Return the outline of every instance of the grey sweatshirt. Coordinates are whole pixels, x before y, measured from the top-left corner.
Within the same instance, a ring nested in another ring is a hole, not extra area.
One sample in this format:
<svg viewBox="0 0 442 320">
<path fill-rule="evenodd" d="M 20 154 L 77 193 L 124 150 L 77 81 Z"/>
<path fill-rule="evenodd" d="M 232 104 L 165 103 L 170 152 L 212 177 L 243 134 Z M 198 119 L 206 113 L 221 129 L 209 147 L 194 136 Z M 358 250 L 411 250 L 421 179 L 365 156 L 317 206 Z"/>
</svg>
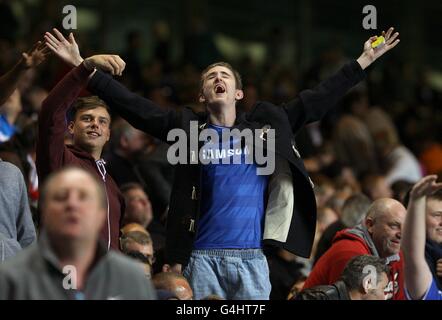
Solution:
<svg viewBox="0 0 442 320">
<path fill-rule="evenodd" d="M 81 291 L 65 285 L 76 282 L 68 277 L 72 270 L 63 268 L 53 250 L 47 233 L 44 231 L 40 234 L 39 241 L 0 266 L 0 300 L 125 300 L 147 300 L 156 299 L 156 293 L 150 280 L 146 278 L 142 270 L 141 264 L 113 250 L 108 252 L 103 244 L 99 243 L 94 264 L 89 269 L 84 287 Z"/>
<path fill-rule="evenodd" d="M 23 176 L 19 169 L 10 163 L 0 160 L 0 263 L 15 255 L 19 251 L 33 243 L 36 238 L 36 234 L 28 201 L 27 191 Z"/>
</svg>

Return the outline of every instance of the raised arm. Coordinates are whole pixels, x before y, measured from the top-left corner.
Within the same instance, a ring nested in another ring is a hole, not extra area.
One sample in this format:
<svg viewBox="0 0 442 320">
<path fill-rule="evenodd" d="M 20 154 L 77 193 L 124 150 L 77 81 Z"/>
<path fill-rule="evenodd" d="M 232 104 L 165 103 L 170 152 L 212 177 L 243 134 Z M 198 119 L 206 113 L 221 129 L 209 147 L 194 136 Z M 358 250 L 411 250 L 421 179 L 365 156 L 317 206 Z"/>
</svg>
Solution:
<svg viewBox="0 0 442 320">
<path fill-rule="evenodd" d="M 86 84 L 91 72 L 81 65 L 72 70 L 52 89 L 47 97 L 43 102 L 39 115 L 39 125 L 37 147 L 37 157 L 36 162 L 39 178 L 43 180 L 52 171 L 61 167 L 64 151 L 64 140 L 66 128 L 66 112 L 77 98 L 83 88 Z"/>
<path fill-rule="evenodd" d="M 385 43 L 382 44 L 373 48 L 371 44 L 377 40 L 377 36 L 373 36 L 364 43 L 364 49 L 362 55 L 356 60 L 361 67 L 364 70 L 380 57 L 390 50 L 394 48 L 400 41 L 398 38 L 399 34 L 398 32 L 393 33 L 395 29 L 391 26 L 387 32 L 382 31 L 382 35 L 385 39 Z"/>
<path fill-rule="evenodd" d="M 393 33 L 393 27 L 386 32 L 381 32 L 385 39 L 385 44 L 372 49 L 372 44 L 378 37 L 372 37 L 365 42 L 363 51 L 360 57 L 356 60 L 351 61 L 345 65 L 335 74 L 321 82 L 319 85 L 312 89 L 305 90 L 300 93 L 298 97 L 288 103 L 284 106 L 289 118 L 292 128 L 296 132 L 305 124 L 320 120 L 345 94 L 349 90 L 365 78 L 365 74 L 364 70 L 380 57 L 393 48 L 400 42 L 398 38 L 399 33 Z"/>
<path fill-rule="evenodd" d="M 108 104 L 111 109 L 116 112 L 136 128 L 148 133 L 166 142 L 168 131 L 176 127 L 178 115 L 176 111 L 163 109 L 151 101 L 131 92 L 117 81 L 110 76 L 99 71 L 92 74 L 88 85 L 88 90 L 97 95 Z M 57 56 L 68 64 L 74 67 L 79 65 L 83 62 L 84 66 L 89 69 L 96 68 L 108 72 L 113 75 L 120 75 L 124 69 L 125 63 L 118 56 L 106 55 L 101 55 L 83 59 L 80 54 L 77 44 L 71 32 L 67 40 L 57 29 L 53 29 L 54 34 L 46 33 L 45 38 L 48 46 Z"/>
<path fill-rule="evenodd" d="M 408 293 L 412 299 L 421 299 L 428 290 L 432 280 L 432 275 L 425 258 L 425 251 L 426 229 L 425 221 L 426 201 L 427 196 L 442 188 L 442 183 L 436 183 L 437 175 L 431 175 L 423 178 L 414 185 L 410 193 L 410 198 L 408 206 L 407 214 L 403 230 L 401 247 L 404 255 L 404 260 L 405 282 Z"/>
<path fill-rule="evenodd" d="M 34 46 L 34 47 L 27 52 L 22 54 L 21 58 L 7 73 L 0 77 L 0 105 L 3 105 L 5 102 L 14 91 L 17 88 L 18 84 L 29 69 L 35 68 L 45 60 L 50 51 L 49 51 L 41 41 L 38 41 Z"/>
</svg>

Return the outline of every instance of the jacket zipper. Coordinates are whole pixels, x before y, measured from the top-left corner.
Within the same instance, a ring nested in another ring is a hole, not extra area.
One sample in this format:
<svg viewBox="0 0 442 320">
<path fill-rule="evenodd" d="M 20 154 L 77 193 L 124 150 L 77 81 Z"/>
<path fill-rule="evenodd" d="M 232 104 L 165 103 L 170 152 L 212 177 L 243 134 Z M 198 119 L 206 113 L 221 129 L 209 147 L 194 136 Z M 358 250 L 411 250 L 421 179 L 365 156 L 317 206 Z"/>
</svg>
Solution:
<svg viewBox="0 0 442 320">
<path fill-rule="evenodd" d="M 97 167 L 101 175 L 104 185 L 104 187 L 107 203 L 107 216 L 108 236 L 108 242 L 107 246 L 108 252 L 110 249 L 111 240 L 110 229 L 110 219 L 109 200 L 107 191 L 106 178 L 106 170 L 105 166 L 106 162 L 102 159 L 100 159 L 96 161 L 96 163 Z"/>
</svg>

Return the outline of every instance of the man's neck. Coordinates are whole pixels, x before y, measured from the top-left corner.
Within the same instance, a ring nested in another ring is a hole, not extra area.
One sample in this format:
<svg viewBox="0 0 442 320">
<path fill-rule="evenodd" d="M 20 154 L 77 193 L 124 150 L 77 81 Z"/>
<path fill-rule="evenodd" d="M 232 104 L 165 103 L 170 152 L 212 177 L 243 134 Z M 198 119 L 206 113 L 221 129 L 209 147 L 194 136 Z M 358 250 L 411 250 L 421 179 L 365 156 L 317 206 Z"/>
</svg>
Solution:
<svg viewBox="0 0 442 320">
<path fill-rule="evenodd" d="M 350 300 L 362 300 L 362 296 L 360 292 L 357 290 L 350 290 L 349 289 L 348 294 L 350 298 Z"/>
<path fill-rule="evenodd" d="M 102 149 L 103 148 L 97 149 L 89 149 L 85 146 L 79 145 L 80 144 L 75 144 L 75 142 L 74 141 L 74 145 L 78 148 L 88 153 L 93 157 L 95 161 L 101 159 Z"/>
<path fill-rule="evenodd" d="M 233 127 L 234 124 L 236 119 L 236 110 L 235 106 L 231 107 L 220 107 L 211 109 L 210 107 L 208 108 L 209 112 L 209 115 L 210 123 L 215 125 L 227 127 Z"/>
<path fill-rule="evenodd" d="M 101 149 L 99 150 L 95 150 L 91 152 L 90 152 L 92 156 L 95 159 L 93 160 L 97 160 L 101 159 L 102 150 Z"/>
<path fill-rule="evenodd" d="M 91 267 L 94 261 L 96 255 L 97 245 L 97 241 L 88 241 L 82 242 L 64 241 L 56 240 L 58 241 L 53 241 L 51 246 L 55 254 L 59 261 L 61 267 L 68 265 L 74 266 L 76 271 L 77 289 L 82 289 L 85 285 L 85 280 L 86 280 L 88 271 Z"/>
</svg>

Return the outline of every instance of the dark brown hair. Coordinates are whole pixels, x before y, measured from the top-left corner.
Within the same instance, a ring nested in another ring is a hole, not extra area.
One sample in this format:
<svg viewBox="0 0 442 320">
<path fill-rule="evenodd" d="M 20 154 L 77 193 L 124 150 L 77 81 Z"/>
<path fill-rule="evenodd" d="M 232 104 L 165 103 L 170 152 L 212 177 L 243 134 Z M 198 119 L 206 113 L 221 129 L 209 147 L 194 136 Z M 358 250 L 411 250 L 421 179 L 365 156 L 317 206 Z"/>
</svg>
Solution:
<svg viewBox="0 0 442 320">
<path fill-rule="evenodd" d="M 88 96 L 86 97 L 81 97 L 76 100 L 70 108 L 67 115 L 68 121 L 74 121 L 77 113 L 81 110 L 87 110 L 94 109 L 98 107 L 102 107 L 106 109 L 110 116 L 111 113 L 109 108 L 106 103 L 97 96 Z"/>
<path fill-rule="evenodd" d="M 211 69 L 218 66 L 224 67 L 228 69 L 233 73 L 235 80 L 236 85 L 236 89 L 241 90 L 242 90 L 243 86 L 241 77 L 238 71 L 232 67 L 229 63 L 225 62 L 217 62 L 210 65 L 203 70 L 201 74 L 200 83 L 200 90 L 201 92 L 204 84 L 205 78 L 206 73 Z"/>
</svg>

